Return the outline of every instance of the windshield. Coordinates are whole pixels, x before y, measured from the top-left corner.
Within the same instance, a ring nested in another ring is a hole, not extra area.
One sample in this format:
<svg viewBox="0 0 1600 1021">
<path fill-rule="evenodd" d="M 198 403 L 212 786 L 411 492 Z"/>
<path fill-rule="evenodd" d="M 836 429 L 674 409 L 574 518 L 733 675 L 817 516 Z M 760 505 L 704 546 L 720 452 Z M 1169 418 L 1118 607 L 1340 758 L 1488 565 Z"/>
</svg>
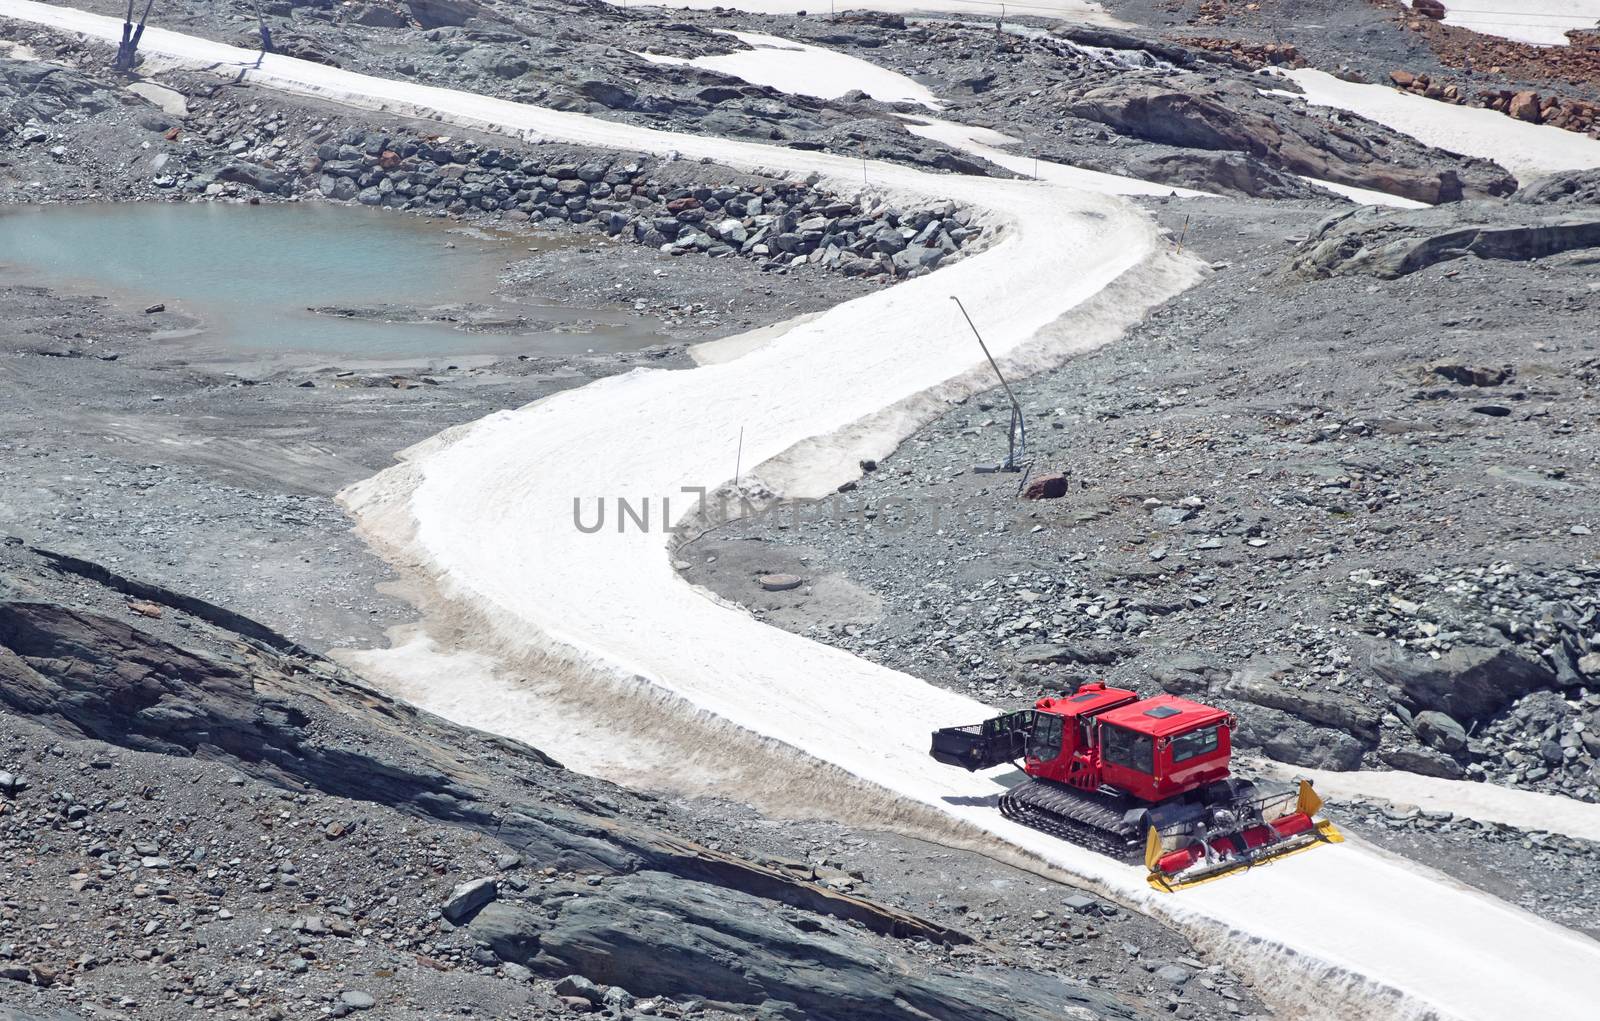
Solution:
<svg viewBox="0 0 1600 1021">
<path fill-rule="evenodd" d="M 1104 759 L 1108 762 L 1148 774 L 1153 774 L 1153 740 L 1150 736 L 1141 734 L 1116 726 L 1106 724 L 1101 727 L 1101 745 Z"/>
<path fill-rule="evenodd" d="M 1216 750 L 1219 744 L 1219 726 L 1212 726 L 1174 736 L 1171 740 L 1171 757 L 1174 764 L 1183 762 Z"/>
</svg>

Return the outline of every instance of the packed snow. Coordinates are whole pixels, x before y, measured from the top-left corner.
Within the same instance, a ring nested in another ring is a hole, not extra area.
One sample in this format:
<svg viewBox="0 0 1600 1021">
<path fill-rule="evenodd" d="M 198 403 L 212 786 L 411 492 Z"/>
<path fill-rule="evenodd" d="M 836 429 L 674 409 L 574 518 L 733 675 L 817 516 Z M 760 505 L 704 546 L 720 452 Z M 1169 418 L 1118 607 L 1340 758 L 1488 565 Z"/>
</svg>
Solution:
<svg viewBox="0 0 1600 1021">
<path fill-rule="evenodd" d="M 1600 995 L 1600 945 L 1354 842 L 1320 849 L 1176 896 L 1154 894 L 1134 869 L 1005 820 L 993 807 L 1005 778 L 941 767 L 925 754 L 932 728 L 983 719 L 987 706 L 757 621 L 747 613 L 683 582 L 672 566 L 662 520 L 681 521 L 694 504 L 687 487 L 717 488 L 732 475 L 735 456 L 758 467 L 746 488 L 821 496 L 957 397 L 992 385 L 950 295 L 963 297 L 993 350 L 1014 373 L 1039 371 L 1069 354 L 1113 339 L 1148 308 L 1193 282 L 1195 271 L 1136 210 L 1119 200 L 1049 183 L 924 174 L 899 165 L 869 164 L 867 190 L 906 203 L 955 199 L 1002 232 L 989 248 L 927 275 L 838 306 L 715 364 L 684 371 L 635 370 L 449 431 L 405 453 L 403 463 L 346 493 L 366 535 L 428 576 L 442 601 L 438 622 L 454 629 L 447 648 L 417 638 L 410 686 L 424 705 L 533 743 L 617 779 L 635 778 L 635 748 L 615 735 L 642 731 L 695 749 L 678 767 L 722 769 L 752 742 L 763 742 L 763 761 L 828 764 L 919 810 L 972 833 L 984 831 L 1193 933 L 1255 979 L 1263 994 L 1343 1018 L 1586 1016 Z M 515 135 L 709 159 L 752 171 L 780 164 L 844 194 L 863 191 L 859 161 L 714 138 L 666 133 L 269 56 L 254 71 L 255 53 L 155 29 L 145 33 L 146 49 L 285 91 Z M 119 21 L 23 0 L 0 0 L 0 13 L 114 40 Z M 652 498 L 652 528 L 618 527 L 616 498 Z M 587 703 L 590 732 L 570 735 L 570 717 L 546 718 L 545 700 Z M 612 503 L 607 527 L 589 533 L 574 515 L 600 497 Z M 836 794 L 832 785 L 812 785 L 796 796 Z"/>
<path fill-rule="evenodd" d="M 1337 798 L 1371 797 L 1395 804 L 1450 811 L 1457 815 L 1485 822 L 1498 823 L 1524 829 L 1559 833 L 1576 838 L 1600 842 L 1600 804 L 1480 782 L 1429 777 L 1406 772 L 1372 771 L 1338 772 L 1307 769 L 1272 762 L 1271 770 L 1282 776 L 1304 776 L 1313 779 L 1320 793 Z"/>
<path fill-rule="evenodd" d="M 1565 33 L 1574 29 L 1593 29 L 1600 21 L 1600 0 L 1446 0 L 1444 24 L 1513 40 L 1542 45 L 1565 45 L 1569 43 Z"/>
<path fill-rule="evenodd" d="M 1303 175 L 1299 175 L 1304 180 L 1318 187 L 1335 193 L 1356 203 L 1366 205 L 1376 205 L 1407 209 L 1426 208 L 1428 204 L 1423 202 L 1383 192 L 1319 179 Z"/>
<path fill-rule="evenodd" d="M 1304 99 L 1314 105 L 1348 110 L 1444 150 L 1491 159 L 1510 171 L 1522 185 L 1559 171 L 1600 166 L 1600 140 L 1563 129 L 1521 121 L 1489 109 L 1446 104 L 1384 85 L 1351 83 L 1313 68 L 1271 72 L 1291 79 L 1305 91 Z M 1299 97 L 1288 90 L 1268 90 L 1279 95 Z"/>
<path fill-rule="evenodd" d="M 749 32 L 723 31 L 751 48 L 720 55 L 680 58 L 644 52 L 636 54 L 651 63 L 688 65 L 725 74 L 753 84 L 768 86 L 790 94 L 835 99 L 857 89 L 884 103 L 910 102 L 936 110 L 941 106 L 930 90 L 907 77 L 848 54 L 771 35 Z"/>
</svg>

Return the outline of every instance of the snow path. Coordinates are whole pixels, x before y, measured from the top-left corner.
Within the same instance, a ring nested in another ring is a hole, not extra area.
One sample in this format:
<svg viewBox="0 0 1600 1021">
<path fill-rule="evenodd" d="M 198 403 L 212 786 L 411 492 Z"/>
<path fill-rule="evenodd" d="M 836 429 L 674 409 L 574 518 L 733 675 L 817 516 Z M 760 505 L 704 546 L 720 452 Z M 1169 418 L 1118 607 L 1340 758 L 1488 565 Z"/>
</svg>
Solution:
<svg viewBox="0 0 1600 1021">
<path fill-rule="evenodd" d="M 725 74 L 753 84 L 768 86 L 790 94 L 832 99 L 857 89 L 885 103 L 910 102 L 935 110 L 942 106 L 929 89 L 906 76 L 845 53 L 781 37 L 759 33 L 716 30 L 721 34 L 732 36 L 752 48 L 721 55 L 681 58 L 645 52 L 635 54 L 652 63 L 690 66 Z"/>
<path fill-rule="evenodd" d="M 1333 772 L 1273 763 L 1264 763 L 1269 770 L 1284 777 L 1304 776 L 1313 780 L 1320 793 L 1331 798 L 1373 798 L 1399 805 L 1413 805 L 1423 809 L 1442 809 L 1483 822 L 1499 823 L 1527 830 L 1545 831 L 1600 842 L 1600 804 L 1480 782 L 1434 778 L 1411 773 L 1379 771 Z"/>
<path fill-rule="evenodd" d="M 1555 172 L 1600 166 L 1600 140 L 1558 128 L 1520 121 L 1493 110 L 1447 104 L 1383 85 L 1349 83 L 1323 71 L 1308 68 L 1271 73 L 1293 79 L 1304 91 L 1308 103 L 1351 111 L 1413 137 L 1425 144 L 1454 152 L 1491 159 L 1510 171 L 1522 185 Z M 1278 95 L 1297 96 L 1286 90 L 1269 90 Z"/>
<path fill-rule="evenodd" d="M 1445 24 L 1517 41 L 1546 45 L 1568 45 L 1565 32 L 1573 29 L 1594 28 L 1600 20 L 1600 0 L 1446 0 Z M 1411 6 L 1410 0 L 1404 0 L 1407 6 Z"/>
<path fill-rule="evenodd" d="M 680 581 L 660 531 L 582 532 L 573 523 L 574 499 L 680 497 L 681 486 L 716 486 L 730 475 L 738 429 L 745 428 L 744 461 L 782 493 L 820 494 L 853 473 L 856 457 L 881 455 L 950 396 L 990 385 L 948 294 L 965 296 L 997 354 L 1022 373 L 1116 336 L 1133 318 L 1193 280 L 1192 265 L 1172 258 L 1153 227 L 1121 202 L 1052 185 L 929 175 L 890 165 L 869 166 L 872 188 L 911 202 L 953 198 L 1006 230 L 992 247 L 930 275 L 837 307 L 730 361 L 686 371 L 633 371 L 456 429 L 407 451 L 405 461 L 347 495 L 367 534 L 429 574 L 477 652 L 451 652 L 426 686 L 470 719 L 554 750 L 585 749 L 623 780 L 638 762 L 627 741 L 595 741 L 653 697 L 647 723 L 718 761 L 750 733 L 767 737 L 774 760 L 789 748 L 821 761 L 1018 846 L 1181 928 L 1252 976 L 1263 994 L 1306 1015 L 1374 1018 L 1586 1017 L 1600 993 L 1600 945 L 1355 843 L 1312 851 L 1242 877 L 1168 897 L 1152 893 L 1137 870 L 1007 822 L 993 808 L 997 779 L 939 766 L 925 756 L 930 729 L 986 716 L 984 705 L 776 629 Z M 723 140 L 657 132 L 272 57 L 248 77 L 269 87 L 535 138 L 709 157 L 750 169 L 783 164 L 846 191 L 859 189 L 859 162 Z M 255 55 L 222 45 L 151 29 L 145 48 L 233 74 Z M 589 733 L 569 734 L 526 693 L 536 680 L 613 697 L 587 704 Z M 116 21 L 21 0 L 0 0 L 0 13 L 115 39 Z M 546 665 L 553 680 L 519 664 Z"/>
</svg>

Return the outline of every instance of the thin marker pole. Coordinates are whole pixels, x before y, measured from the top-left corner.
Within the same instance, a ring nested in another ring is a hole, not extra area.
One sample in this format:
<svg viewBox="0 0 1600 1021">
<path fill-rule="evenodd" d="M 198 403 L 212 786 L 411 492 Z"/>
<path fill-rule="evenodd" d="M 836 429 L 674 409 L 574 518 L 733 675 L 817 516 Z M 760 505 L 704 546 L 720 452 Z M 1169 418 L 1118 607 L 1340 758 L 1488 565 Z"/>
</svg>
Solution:
<svg viewBox="0 0 1600 1021">
<path fill-rule="evenodd" d="M 741 426 L 739 433 L 738 444 L 736 456 L 735 486 L 739 482 L 742 459 L 742 443 L 744 428 Z"/>
</svg>

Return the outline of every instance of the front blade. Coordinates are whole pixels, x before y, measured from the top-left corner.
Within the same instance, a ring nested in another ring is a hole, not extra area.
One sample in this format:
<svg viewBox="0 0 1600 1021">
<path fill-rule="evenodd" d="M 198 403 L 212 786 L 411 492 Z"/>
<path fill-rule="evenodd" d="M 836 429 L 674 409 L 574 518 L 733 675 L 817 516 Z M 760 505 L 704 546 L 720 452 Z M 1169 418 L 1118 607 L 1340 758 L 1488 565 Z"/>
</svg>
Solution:
<svg viewBox="0 0 1600 1021">
<path fill-rule="evenodd" d="M 1331 821 L 1323 820 L 1316 823 L 1311 829 L 1279 841 L 1258 847 L 1241 854 L 1234 854 L 1213 862 L 1200 862 L 1178 873 L 1168 875 L 1155 868 L 1150 871 L 1147 880 L 1152 888 L 1162 892 L 1173 892 L 1271 863 L 1294 854 L 1326 844 L 1343 842 L 1344 838 Z"/>
</svg>

